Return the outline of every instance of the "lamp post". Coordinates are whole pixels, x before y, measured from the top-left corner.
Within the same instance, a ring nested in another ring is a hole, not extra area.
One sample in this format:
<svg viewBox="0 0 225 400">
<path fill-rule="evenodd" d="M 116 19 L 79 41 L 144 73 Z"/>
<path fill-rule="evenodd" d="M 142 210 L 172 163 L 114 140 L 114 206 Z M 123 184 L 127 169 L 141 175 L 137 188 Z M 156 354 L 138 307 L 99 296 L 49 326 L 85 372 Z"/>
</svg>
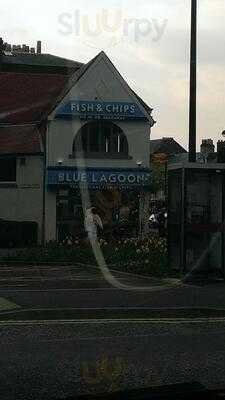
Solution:
<svg viewBox="0 0 225 400">
<path fill-rule="evenodd" d="M 191 45 L 190 68 L 190 83 L 189 106 L 189 162 L 196 162 L 196 87 L 197 65 L 197 0 L 191 0 Z"/>
</svg>

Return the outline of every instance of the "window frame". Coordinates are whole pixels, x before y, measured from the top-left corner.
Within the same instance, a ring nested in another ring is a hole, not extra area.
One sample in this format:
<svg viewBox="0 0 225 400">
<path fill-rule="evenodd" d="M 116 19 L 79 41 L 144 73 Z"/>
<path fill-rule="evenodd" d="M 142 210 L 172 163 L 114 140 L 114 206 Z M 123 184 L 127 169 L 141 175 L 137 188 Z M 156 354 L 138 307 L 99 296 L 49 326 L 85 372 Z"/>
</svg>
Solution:
<svg viewBox="0 0 225 400">
<path fill-rule="evenodd" d="M 112 122 L 106 121 L 90 121 L 82 126 L 75 136 L 73 143 L 73 149 L 71 158 L 77 158 L 81 157 L 90 158 L 100 158 L 104 159 L 108 158 L 113 159 L 133 159 L 129 154 L 129 146 L 127 138 L 125 134 L 121 128 L 117 125 Z M 97 146 L 95 151 L 91 150 L 91 142 L 90 137 L 95 129 L 98 129 L 97 136 Z M 85 143 L 87 143 L 87 147 L 85 150 L 82 143 L 83 134 L 86 134 Z M 120 151 L 122 142 L 126 143 L 125 144 L 126 151 Z M 112 145 L 114 140 L 114 145 L 116 142 L 116 147 Z M 111 150 L 116 148 L 117 148 L 117 151 L 113 151 Z M 97 152 L 97 148 L 99 149 Z"/>
</svg>

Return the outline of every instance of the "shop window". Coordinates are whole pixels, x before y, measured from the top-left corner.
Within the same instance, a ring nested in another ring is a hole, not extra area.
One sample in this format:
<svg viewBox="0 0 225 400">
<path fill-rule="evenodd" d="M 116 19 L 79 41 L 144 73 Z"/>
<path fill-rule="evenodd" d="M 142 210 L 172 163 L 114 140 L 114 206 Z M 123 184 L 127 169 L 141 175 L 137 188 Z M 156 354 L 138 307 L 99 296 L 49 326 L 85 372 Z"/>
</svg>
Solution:
<svg viewBox="0 0 225 400">
<path fill-rule="evenodd" d="M 128 158 L 128 142 L 126 137 L 124 133 L 121 128 L 114 124 L 109 122 L 95 121 L 97 122 L 91 122 L 86 124 L 80 129 L 76 135 L 73 146 L 73 156 L 75 157 L 80 154 L 84 154 L 85 157 L 91 156 L 95 156 L 118 157 Z"/>
<path fill-rule="evenodd" d="M 0 158 L 0 182 L 16 182 L 16 158 Z"/>
</svg>

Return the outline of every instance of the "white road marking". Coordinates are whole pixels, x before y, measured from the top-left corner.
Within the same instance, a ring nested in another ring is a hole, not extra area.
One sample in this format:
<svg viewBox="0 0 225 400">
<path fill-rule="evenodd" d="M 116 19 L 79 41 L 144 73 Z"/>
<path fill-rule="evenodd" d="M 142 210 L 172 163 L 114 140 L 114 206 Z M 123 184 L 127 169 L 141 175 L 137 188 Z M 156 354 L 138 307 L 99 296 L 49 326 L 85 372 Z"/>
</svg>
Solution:
<svg viewBox="0 0 225 400">
<path fill-rule="evenodd" d="M 124 306 L 106 306 L 104 307 L 37 307 L 21 308 L 14 310 L 9 310 L 7 314 L 13 313 L 13 314 L 17 313 L 32 312 L 37 312 L 43 311 L 41 312 L 52 311 L 78 311 L 80 312 L 87 311 L 91 312 L 96 311 L 127 311 L 125 312 L 134 311 L 148 311 L 153 312 L 168 311 L 168 308 L 164 307 L 159 308 L 155 308 L 150 306 L 132 306 L 128 307 Z M 186 311 L 190 310 L 190 309 L 183 307 L 173 307 L 175 308 L 170 308 L 169 311 Z M 192 308 L 193 311 L 196 308 Z M 204 310 L 204 308 L 201 309 Z M 1 316 L 1 311 L 0 314 Z M 148 318 L 143 318 L 146 319 Z"/>
<path fill-rule="evenodd" d="M 117 291 L 121 291 L 123 290 L 114 287 L 96 288 L 61 288 L 33 289 L 14 289 L 12 285 L 7 287 L 1 288 L 0 286 L 0 293 L 3 292 L 3 293 L 6 292 L 14 293 L 19 292 L 56 292 L 75 291 Z M 14 286 L 14 287 L 21 286 L 19 285 L 20 284 Z"/>
<path fill-rule="evenodd" d="M 9 309 L 9 313 L 11 310 L 18 311 L 19 306 L 16 304 L 6 299 L 1 297 L 0 300 L 0 312 L 3 311 L 8 311 Z"/>
<path fill-rule="evenodd" d="M 14 284 L 16 285 L 6 285 L 3 287 L 0 286 L 0 293 L 11 292 L 9 293 L 26 292 L 55 292 L 57 291 L 62 292 L 71 291 L 78 292 L 93 291 L 91 292 L 98 291 L 116 291 L 134 293 L 150 293 L 163 291 L 173 289 L 177 289 L 181 287 L 179 287 L 171 285 L 157 286 L 149 286 L 147 289 L 145 285 L 142 289 L 142 287 L 135 287 L 131 289 L 129 287 L 125 288 L 112 287 L 98 288 L 57 288 L 35 289 L 13 289 L 16 288 L 21 285 Z"/>
<path fill-rule="evenodd" d="M 125 310 L 147 310 L 152 312 L 171 311 L 206 311 L 215 311 L 213 312 L 221 311 L 225 312 L 225 308 L 211 307 L 204 306 L 204 307 L 197 306 L 191 307 L 178 306 L 168 307 L 164 306 L 160 307 L 154 307 L 150 305 L 141 305 L 137 306 L 110 306 L 88 307 L 36 307 L 24 308 L 16 311 L 22 312 L 25 311 L 39 311 L 68 310 L 74 310 L 78 311 L 85 310 L 85 311 L 96 310 L 100 311 L 105 310 L 120 310 L 118 311 Z"/>
<path fill-rule="evenodd" d="M 179 324 L 213 323 L 221 322 L 225 323 L 225 318 L 211 318 L 187 319 L 183 318 L 165 319 L 160 319 L 95 319 L 87 320 L 89 319 L 69 320 L 32 320 L 34 321 L 26 320 L 16 321 L 12 320 L 4 321 L 0 321 L 0 326 L 15 325 L 23 325 L 21 326 L 28 325 L 62 325 L 66 324 L 70 325 L 83 324 L 98 324 L 102 325 L 107 324 L 119 324 L 123 323 L 128 324 L 172 324 L 178 325 Z"/>
<path fill-rule="evenodd" d="M 72 281 L 104 281 L 106 280 L 102 277 L 83 278 L 67 276 L 64 276 L 60 277 L 26 277 L 6 278 L 2 278 L 1 277 L 0 282 L 19 282 L 23 281 L 28 283 L 30 282 L 57 281 L 63 280 Z M 124 278 L 120 279 L 123 280 L 123 279 Z"/>
</svg>

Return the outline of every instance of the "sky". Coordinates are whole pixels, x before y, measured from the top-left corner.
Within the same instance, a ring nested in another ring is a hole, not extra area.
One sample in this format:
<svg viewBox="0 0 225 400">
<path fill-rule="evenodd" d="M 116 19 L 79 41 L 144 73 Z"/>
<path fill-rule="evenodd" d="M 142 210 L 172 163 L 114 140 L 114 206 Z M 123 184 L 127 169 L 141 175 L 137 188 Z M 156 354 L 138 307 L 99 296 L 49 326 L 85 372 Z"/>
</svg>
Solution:
<svg viewBox="0 0 225 400">
<path fill-rule="evenodd" d="M 19 0 L 1 0 L 0 24 L 1 28 L 0 36 L 9 43 L 36 46 L 36 40 L 42 40 L 42 51 L 83 62 L 87 62 L 103 49 L 131 87 L 153 108 L 153 117 L 157 121 L 152 130 L 152 138 L 173 137 L 187 148 L 188 140 L 188 118 L 190 31 L 190 10 L 191 0 L 49 0 L 41 1 Z M 225 0 L 198 0 L 198 63 L 197 104 L 197 146 L 203 139 L 212 138 L 215 142 L 222 139 L 221 133 L 225 128 Z"/>
</svg>

